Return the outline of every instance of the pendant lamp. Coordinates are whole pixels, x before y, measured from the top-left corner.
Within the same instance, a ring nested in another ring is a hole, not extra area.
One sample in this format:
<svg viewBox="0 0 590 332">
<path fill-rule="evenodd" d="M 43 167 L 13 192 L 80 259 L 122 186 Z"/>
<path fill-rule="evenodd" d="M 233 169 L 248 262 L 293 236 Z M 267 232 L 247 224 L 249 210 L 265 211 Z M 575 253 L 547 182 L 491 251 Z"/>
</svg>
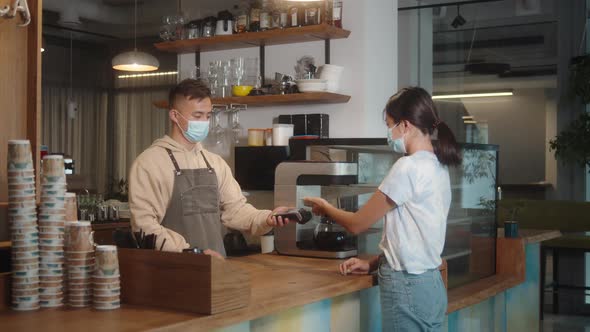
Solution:
<svg viewBox="0 0 590 332">
<path fill-rule="evenodd" d="M 134 51 L 126 52 L 116 55 L 112 60 L 112 66 L 115 70 L 139 72 L 152 71 L 159 69 L 159 62 L 157 58 L 147 53 L 138 51 L 137 48 L 137 0 L 135 0 L 134 5 Z"/>
</svg>

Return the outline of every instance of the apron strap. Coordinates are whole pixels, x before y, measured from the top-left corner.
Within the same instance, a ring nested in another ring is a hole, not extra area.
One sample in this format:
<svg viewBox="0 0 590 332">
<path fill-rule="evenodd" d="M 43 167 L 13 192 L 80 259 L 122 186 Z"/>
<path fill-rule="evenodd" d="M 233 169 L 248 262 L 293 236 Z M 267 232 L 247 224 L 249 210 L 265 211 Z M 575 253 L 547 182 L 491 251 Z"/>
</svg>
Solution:
<svg viewBox="0 0 590 332">
<path fill-rule="evenodd" d="M 207 167 L 211 173 L 213 170 L 213 169 L 206 158 L 202 150 L 200 151 L 203 158 L 207 166 Z"/>
<path fill-rule="evenodd" d="M 166 150 L 174 166 L 175 170 L 175 174 L 178 176 L 182 174 L 182 173 L 178 165 L 177 161 L 172 152 L 170 149 L 166 148 Z"/>
</svg>

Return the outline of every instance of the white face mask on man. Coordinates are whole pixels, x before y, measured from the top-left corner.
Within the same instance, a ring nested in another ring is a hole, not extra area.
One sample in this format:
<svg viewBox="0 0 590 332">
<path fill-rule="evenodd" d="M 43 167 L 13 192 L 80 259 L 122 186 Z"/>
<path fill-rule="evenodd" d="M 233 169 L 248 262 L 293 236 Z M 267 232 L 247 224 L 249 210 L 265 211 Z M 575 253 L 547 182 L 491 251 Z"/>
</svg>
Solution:
<svg viewBox="0 0 590 332">
<path fill-rule="evenodd" d="M 406 154 L 404 135 L 397 139 L 393 139 L 392 136 L 393 136 L 392 132 L 394 128 L 395 128 L 401 124 L 401 122 L 399 122 L 391 128 L 388 128 L 387 138 L 388 144 L 393 151 L 398 153 L 405 154 Z"/>
<path fill-rule="evenodd" d="M 177 122 L 177 125 L 187 140 L 193 143 L 202 142 L 207 136 L 209 131 L 210 123 L 209 121 L 204 121 L 188 120 L 178 112 L 175 112 L 188 122 L 187 131 L 183 130 Z"/>
</svg>

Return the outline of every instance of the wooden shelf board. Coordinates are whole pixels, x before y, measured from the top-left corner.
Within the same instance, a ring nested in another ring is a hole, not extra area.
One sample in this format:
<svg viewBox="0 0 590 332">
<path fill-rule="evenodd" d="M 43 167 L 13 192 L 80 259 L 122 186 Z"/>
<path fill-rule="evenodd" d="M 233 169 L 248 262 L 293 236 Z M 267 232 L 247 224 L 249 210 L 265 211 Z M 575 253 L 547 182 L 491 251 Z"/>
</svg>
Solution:
<svg viewBox="0 0 590 332">
<path fill-rule="evenodd" d="M 281 29 L 221 36 L 216 36 L 208 38 L 202 38 L 163 42 L 154 45 L 158 50 L 175 53 L 190 53 L 236 49 L 263 46 L 279 45 L 314 41 L 332 39 L 339 39 L 346 38 L 350 35 L 350 31 L 342 29 L 326 24 L 317 25 L 294 28 Z"/>
<path fill-rule="evenodd" d="M 350 100 L 351 96 L 326 92 L 308 92 L 304 93 L 281 95 L 273 95 L 253 96 L 239 97 L 217 98 L 212 99 L 212 104 L 245 104 L 251 107 L 261 107 L 270 106 L 291 105 L 314 104 L 323 104 L 346 103 Z M 168 109 L 168 101 L 154 101 L 153 105 L 158 108 L 163 109 Z"/>
</svg>

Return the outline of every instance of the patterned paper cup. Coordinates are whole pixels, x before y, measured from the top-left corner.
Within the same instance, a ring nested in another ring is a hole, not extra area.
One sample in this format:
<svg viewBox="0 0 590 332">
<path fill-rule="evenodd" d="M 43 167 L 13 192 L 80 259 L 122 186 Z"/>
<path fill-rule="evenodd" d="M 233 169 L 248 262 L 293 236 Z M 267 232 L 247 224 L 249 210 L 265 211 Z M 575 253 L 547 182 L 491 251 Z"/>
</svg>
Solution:
<svg viewBox="0 0 590 332">
<path fill-rule="evenodd" d="M 40 221 L 56 221 L 65 222 L 65 213 L 61 214 L 46 214 L 46 212 L 43 212 L 39 214 L 38 219 Z"/>
<path fill-rule="evenodd" d="M 17 259 L 13 257 L 12 259 L 12 263 L 15 264 L 25 264 L 23 265 L 30 264 L 34 264 L 39 263 L 39 257 L 23 259 Z"/>
<path fill-rule="evenodd" d="M 115 281 L 117 282 L 103 283 L 93 283 L 93 286 L 92 286 L 95 291 L 100 291 L 105 290 L 103 291 L 116 290 L 120 290 L 120 281 Z"/>
<path fill-rule="evenodd" d="M 45 282 L 63 282 L 64 278 L 64 276 L 62 275 L 60 276 L 42 276 L 42 280 Z"/>
<path fill-rule="evenodd" d="M 20 251 L 16 252 L 12 249 L 11 256 L 14 261 L 15 260 L 28 259 L 35 258 L 39 258 L 40 253 L 38 247 L 35 247 L 35 251 Z"/>
<path fill-rule="evenodd" d="M 17 196 L 17 195 L 8 196 L 9 208 L 11 204 L 16 203 L 28 202 L 32 202 L 35 204 L 36 197 L 33 193 L 33 195 L 21 195 Z"/>
<path fill-rule="evenodd" d="M 31 311 L 40 309 L 40 306 L 39 301 L 30 301 L 28 302 L 13 302 L 11 306 L 12 309 L 16 311 Z"/>
<path fill-rule="evenodd" d="M 94 258 L 91 258 L 87 259 L 67 259 L 67 262 L 68 266 L 72 267 L 87 266 L 94 266 L 95 264 L 95 260 Z"/>
<path fill-rule="evenodd" d="M 65 235 L 63 232 L 55 231 L 53 232 L 44 232 L 39 234 L 39 238 L 41 241 L 45 239 L 56 240 L 54 239 L 65 240 Z M 59 228 L 59 225 L 58 227 L 55 228 Z"/>
<path fill-rule="evenodd" d="M 57 250 L 53 251 L 45 250 L 40 252 L 40 256 L 42 260 L 46 258 L 57 258 L 64 259 L 64 254 L 63 250 Z"/>
<path fill-rule="evenodd" d="M 43 281 L 44 277 L 62 277 L 62 279 L 65 272 L 65 269 L 61 268 L 62 269 L 39 269 L 39 275 Z"/>
<path fill-rule="evenodd" d="M 39 248 L 40 251 L 43 252 L 57 252 L 62 251 L 63 253 L 63 246 L 54 246 L 40 245 Z"/>
<path fill-rule="evenodd" d="M 38 229 L 36 225 L 35 226 L 25 227 L 15 227 L 17 228 L 11 227 L 11 235 L 27 235 L 31 236 L 31 234 L 35 234 L 36 232 L 37 236 L 39 231 Z"/>
<path fill-rule="evenodd" d="M 14 222 L 18 222 L 25 221 L 23 222 L 30 221 L 37 221 L 37 214 L 35 213 L 30 213 L 32 214 L 27 214 L 9 215 L 8 217 L 9 221 Z"/>
<path fill-rule="evenodd" d="M 30 221 L 17 221 L 19 222 L 13 221 L 9 221 L 9 226 L 11 230 L 11 232 L 15 230 L 22 229 L 29 229 L 37 226 L 37 222 L 32 220 Z"/>
<path fill-rule="evenodd" d="M 64 240 L 62 239 L 57 238 L 55 239 L 40 239 L 38 243 L 43 246 L 56 246 L 63 247 L 64 245 Z"/>
<path fill-rule="evenodd" d="M 93 233 L 90 222 L 67 222 L 66 225 L 66 246 L 68 249 L 68 251 L 79 252 L 86 252 L 94 250 L 94 246 Z"/>
<path fill-rule="evenodd" d="M 93 308 L 97 310 L 110 310 L 119 309 L 120 307 L 120 299 L 119 301 L 105 302 L 99 302 L 97 301 L 93 302 Z"/>
<path fill-rule="evenodd" d="M 93 276 L 92 279 L 93 283 L 96 284 L 108 284 L 113 283 L 120 282 L 120 277 L 118 274 L 117 276 L 105 277 L 101 277 Z"/>
<path fill-rule="evenodd" d="M 66 205 L 65 201 L 63 202 L 43 202 L 42 200 L 41 205 L 41 209 L 45 210 L 50 209 L 57 209 L 62 210 L 60 209 L 65 209 L 65 205 Z"/>
<path fill-rule="evenodd" d="M 38 222 L 39 226 L 39 230 L 41 234 L 64 234 L 65 230 L 65 222 L 57 221 L 40 221 Z M 64 236 L 64 241 L 65 239 L 65 234 Z"/>
<path fill-rule="evenodd" d="M 27 200 L 19 202 L 9 202 L 8 206 L 9 210 L 12 209 L 21 209 L 19 208 L 28 209 L 35 209 L 36 211 L 36 207 L 37 207 L 35 199 L 31 199 L 33 200 Z"/>
<path fill-rule="evenodd" d="M 70 251 L 66 250 L 65 255 L 66 259 L 71 260 L 76 260 L 80 259 L 81 260 L 85 260 L 94 259 L 95 254 L 93 250 L 87 251 Z"/>
<path fill-rule="evenodd" d="M 40 263 L 43 264 L 61 264 L 62 266 L 65 265 L 66 261 L 64 257 L 56 257 L 54 256 L 50 257 L 44 256 L 42 255 L 39 259 Z"/>
<path fill-rule="evenodd" d="M 32 176 L 10 176 L 6 179 L 9 185 L 28 184 L 36 184 L 34 175 Z"/>
<path fill-rule="evenodd" d="M 41 280 L 39 283 L 39 287 L 42 289 L 46 289 L 63 288 L 65 284 L 63 280 L 61 281 L 47 281 Z"/>
<path fill-rule="evenodd" d="M 32 206 L 30 207 L 23 207 L 13 208 L 9 208 L 8 211 L 9 216 L 31 215 L 33 214 L 36 215 L 37 211 L 36 207 Z"/>
<path fill-rule="evenodd" d="M 93 295 L 96 296 L 101 296 L 105 297 L 112 296 L 120 296 L 120 288 L 116 288 L 112 289 L 94 289 L 93 291 Z"/>
<path fill-rule="evenodd" d="M 65 197 L 47 196 L 42 196 L 41 198 L 41 202 L 45 202 L 49 203 L 53 202 L 58 203 L 65 203 Z"/>
<path fill-rule="evenodd" d="M 57 155 L 47 155 L 43 157 L 43 164 L 42 173 L 44 177 L 61 177 L 65 176 L 65 168 L 64 163 L 63 156 Z"/>
<path fill-rule="evenodd" d="M 46 299 L 51 299 L 46 297 L 47 296 L 58 296 L 58 298 L 63 298 L 64 291 L 64 287 L 62 286 L 58 286 L 60 287 L 56 287 L 46 288 L 40 287 L 39 291 L 40 297 L 41 300 Z"/>
<path fill-rule="evenodd" d="M 10 193 L 10 191 L 27 190 L 34 190 L 36 189 L 36 185 L 35 182 L 31 182 L 33 183 L 9 183 L 8 185 L 8 189 Z"/>
<path fill-rule="evenodd" d="M 33 197 L 36 193 L 36 192 L 35 188 L 29 188 L 27 189 L 20 189 L 8 190 L 8 195 L 11 196 L 19 197 L 20 196 L 29 196 L 33 195 Z"/>
<path fill-rule="evenodd" d="M 70 280 L 68 283 L 67 288 L 68 286 L 69 291 L 78 290 L 85 290 L 92 289 L 92 284 L 90 280 Z"/>
<path fill-rule="evenodd" d="M 68 280 L 75 280 L 73 279 L 79 280 L 81 279 L 86 280 L 90 279 L 91 281 L 92 276 L 92 272 L 72 272 L 68 271 L 67 276 L 68 276 Z"/>
<path fill-rule="evenodd" d="M 69 289 L 68 294 L 69 295 L 70 295 L 78 297 L 88 297 L 93 296 L 93 291 L 91 288 L 88 288 L 84 289 Z"/>
<path fill-rule="evenodd" d="M 33 164 L 30 141 L 26 140 L 9 140 L 8 143 L 7 159 L 8 165 L 8 170 L 28 170 L 33 169 Z"/>
<path fill-rule="evenodd" d="M 38 295 L 40 294 L 39 289 L 39 287 L 35 288 L 23 289 L 12 289 L 12 296 L 22 297 L 23 296 L 33 296 Z"/>
<path fill-rule="evenodd" d="M 11 248 L 11 252 L 13 256 L 14 255 L 21 253 L 31 253 L 35 252 L 39 250 L 39 247 L 35 245 L 30 245 L 32 246 L 24 247 L 19 247 Z M 22 257 L 25 258 L 30 258 L 28 257 Z"/>
<path fill-rule="evenodd" d="M 42 269 L 64 269 L 64 265 L 66 264 L 60 263 L 50 263 L 42 262 L 39 264 L 39 268 Z"/>
<path fill-rule="evenodd" d="M 52 308 L 61 307 L 65 305 L 63 298 L 58 300 L 40 300 L 40 306 L 44 308 Z"/>
<path fill-rule="evenodd" d="M 109 245 L 100 245 L 96 247 L 96 269 L 94 273 L 95 277 L 115 277 L 119 276 L 119 265 L 117 251 L 117 247 Z"/>
<path fill-rule="evenodd" d="M 37 246 L 39 245 L 39 239 L 37 238 L 32 238 L 34 239 L 16 240 L 12 240 L 11 243 L 11 247 L 14 248 L 26 247 Z"/>
</svg>

